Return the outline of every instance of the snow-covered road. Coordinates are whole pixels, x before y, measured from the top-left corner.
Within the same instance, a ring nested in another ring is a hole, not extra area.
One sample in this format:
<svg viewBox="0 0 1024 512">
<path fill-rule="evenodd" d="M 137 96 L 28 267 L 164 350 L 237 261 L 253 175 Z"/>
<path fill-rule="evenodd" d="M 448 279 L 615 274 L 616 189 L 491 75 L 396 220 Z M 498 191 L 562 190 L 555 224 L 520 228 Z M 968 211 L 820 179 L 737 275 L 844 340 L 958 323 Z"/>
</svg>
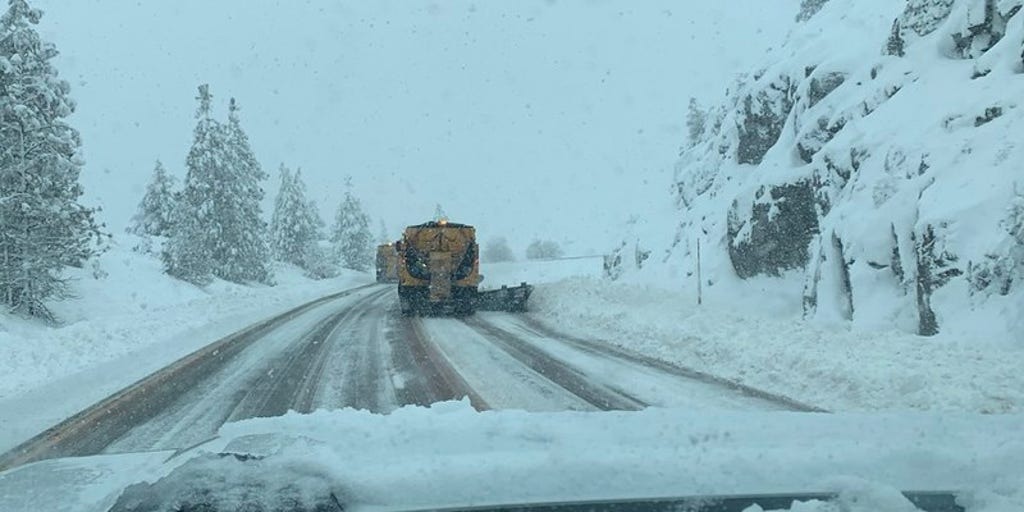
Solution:
<svg viewBox="0 0 1024 512">
<path fill-rule="evenodd" d="M 366 337 L 366 343 L 351 343 L 350 335 L 357 329 L 372 328 L 377 322 L 364 322 L 388 290 L 373 287 L 320 305 L 276 326 L 261 336 L 212 374 L 198 375 L 196 381 L 179 383 L 186 389 L 151 419 L 134 427 L 103 450 L 112 453 L 180 448 L 211 438 L 223 423 L 242 419 L 280 415 L 291 409 L 307 412 L 321 406 L 328 406 L 325 390 L 344 387 L 335 383 L 362 382 L 351 377 L 354 373 L 373 383 L 381 379 L 370 377 L 379 367 L 358 357 L 368 350 L 346 351 L 347 346 L 364 347 L 372 345 L 376 338 Z M 351 393 L 338 397 L 336 404 L 374 406 L 380 393 L 371 393 L 367 386 L 357 387 L 362 393 Z M 334 372 L 324 372 L 328 362 L 340 361 L 344 367 Z M 355 368 L 354 362 L 364 363 L 364 368 Z"/>
<path fill-rule="evenodd" d="M 588 410 L 637 410 L 652 406 L 740 410 L 808 410 L 800 404 L 754 392 L 610 346 L 558 332 L 528 316 L 485 312 L 469 318 L 403 318 L 397 310 L 397 295 L 392 286 L 364 286 L 311 303 L 230 336 L 132 386 L 0 458 L 0 467 L 53 457 L 187 448 L 213 437 L 225 422 L 325 409 L 356 408 L 384 414 L 404 405 L 425 405 L 469 396 L 476 409 L 520 409 L 533 411 Z"/>
<path fill-rule="evenodd" d="M 552 330 L 527 317 L 500 313 L 481 313 L 468 319 L 429 318 L 419 319 L 430 342 L 438 347 L 451 364 L 490 408 L 534 410 L 636 410 L 651 406 L 748 410 L 813 410 L 801 404 L 739 388 L 650 359 L 602 344 L 579 339 Z"/>
</svg>

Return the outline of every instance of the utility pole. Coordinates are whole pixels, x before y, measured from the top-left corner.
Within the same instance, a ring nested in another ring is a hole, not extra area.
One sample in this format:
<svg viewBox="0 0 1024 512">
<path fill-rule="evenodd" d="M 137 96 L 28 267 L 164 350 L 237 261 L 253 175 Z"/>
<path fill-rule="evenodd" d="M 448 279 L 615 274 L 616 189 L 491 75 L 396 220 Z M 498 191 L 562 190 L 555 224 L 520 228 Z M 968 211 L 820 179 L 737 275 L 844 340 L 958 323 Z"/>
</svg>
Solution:
<svg viewBox="0 0 1024 512">
<path fill-rule="evenodd" d="M 701 263 L 701 243 L 700 238 L 698 236 L 696 246 L 696 260 L 697 288 L 697 304 L 700 305 L 702 304 L 702 286 Z"/>
</svg>

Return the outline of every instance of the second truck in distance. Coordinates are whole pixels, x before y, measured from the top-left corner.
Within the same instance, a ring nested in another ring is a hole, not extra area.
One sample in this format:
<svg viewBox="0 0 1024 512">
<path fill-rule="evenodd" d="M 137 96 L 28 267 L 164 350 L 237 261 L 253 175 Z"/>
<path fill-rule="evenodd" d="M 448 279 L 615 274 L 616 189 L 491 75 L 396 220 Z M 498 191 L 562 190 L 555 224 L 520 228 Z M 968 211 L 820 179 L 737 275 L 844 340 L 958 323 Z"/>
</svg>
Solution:
<svg viewBox="0 0 1024 512">
<path fill-rule="evenodd" d="M 394 243 L 389 243 L 377 246 L 376 265 L 376 280 L 380 283 L 391 283 L 398 282 L 398 256 Z"/>
</svg>

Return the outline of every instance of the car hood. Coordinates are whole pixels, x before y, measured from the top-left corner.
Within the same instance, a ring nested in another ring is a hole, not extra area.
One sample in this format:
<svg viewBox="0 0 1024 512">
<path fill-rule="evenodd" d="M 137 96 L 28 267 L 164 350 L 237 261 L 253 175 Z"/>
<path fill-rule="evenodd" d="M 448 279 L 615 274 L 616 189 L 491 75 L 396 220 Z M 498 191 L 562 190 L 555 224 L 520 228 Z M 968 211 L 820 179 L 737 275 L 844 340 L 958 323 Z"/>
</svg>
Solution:
<svg viewBox="0 0 1024 512">
<path fill-rule="evenodd" d="M 235 500 L 321 500 L 328 496 L 348 510 L 406 510 L 502 504 L 701 495 L 825 492 L 894 492 L 898 490 L 956 490 L 975 496 L 1016 500 L 1024 484 L 1024 416 L 925 413 L 847 414 L 650 409 L 636 412 L 572 412 L 476 411 L 465 401 L 399 409 L 386 416 L 351 410 L 326 411 L 247 420 L 223 425 L 217 438 L 189 450 L 105 455 L 42 461 L 0 473 L 0 510 L 108 511 L 121 498 L 121 510 L 160 510 L 158 503 L 199 495 Z"/>
</svg>

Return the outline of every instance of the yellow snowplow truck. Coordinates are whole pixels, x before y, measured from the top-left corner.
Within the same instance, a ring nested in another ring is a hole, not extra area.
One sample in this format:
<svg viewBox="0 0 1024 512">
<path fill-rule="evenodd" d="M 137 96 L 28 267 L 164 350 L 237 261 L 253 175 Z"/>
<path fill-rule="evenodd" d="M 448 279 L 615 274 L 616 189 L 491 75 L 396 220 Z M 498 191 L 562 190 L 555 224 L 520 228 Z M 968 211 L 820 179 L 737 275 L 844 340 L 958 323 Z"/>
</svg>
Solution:
<svg viewBox="0 0 1024 512">
<path fill-rule="evenodd" d="M 402 315 L 427 314 L 443 314 L 461 316 L 472 315 L 477 309 L 504 311 L 525 311 L 525 304 L 533 288 L 524 283 L 518 287 L 480 292 L 478 286 L 482 278 L 479 273 L 479 250 L 474 226 L 440 220 L 407 227 L 402 240 L 395 244 L 398 256 L 398 290 Z"/>
<path fill-rule="evenodd" d="M 479 280 L 479 250 L 475 238 L 475 228 L 468 225 L 448 222 L 444 220 L 406 227 L 402 241 L 397 244 L 399 263 L 398 276 L 399 280 L 398 287 L 401 311 L 406 315 L 421 313 L 470 315 L 475 312 Z"/>
<path fill-rule="evenodd" d="M 376 267 L 376 281 L 379 283 L 393 283 L 398 282 L 398 255 L 394 244 L 389 243 L 377 246 Z"/>
</svg>

